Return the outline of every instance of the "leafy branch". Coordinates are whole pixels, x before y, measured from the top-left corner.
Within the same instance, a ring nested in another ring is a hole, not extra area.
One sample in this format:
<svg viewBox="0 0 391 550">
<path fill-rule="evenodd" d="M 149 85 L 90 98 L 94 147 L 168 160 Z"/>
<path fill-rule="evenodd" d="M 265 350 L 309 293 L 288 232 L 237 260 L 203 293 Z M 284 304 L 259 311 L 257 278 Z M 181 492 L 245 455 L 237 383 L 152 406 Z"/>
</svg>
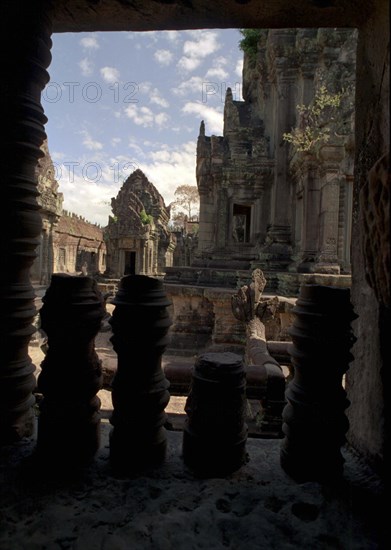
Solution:
<svg viewBox="0 0 391 550">
<path fill-rule="evenodd" d="M 150 226 L 153 222 L 153 216 L 149 214 L 146 213 L 145 209 L 143 209 L 142 211 L 141 209 L 140 216 L 141 222 L 145 225 L 150 224 Z"/>
<path fill-rule="evenodd" d="M 256 56 L 258 43 L 261 37 L 262 33 L 261 29 L 239 29 L 239 31 L 243 37 L 239 42 L 239 48 L 253 59 Z"/>
<path fill-rule="evenodd" d="M 337 110 L 340 106 L 343 93 L 341 92 L 333 94 L 328 91 L 325 85 L 322 85 L 316 92 L 313 100 L 311 104 L 307 106 L 301 104 L 296 107 L 299 114 L 299 125 L 290 132 L 283 134 L 283 139 L 291 144 L 300 152 L 310 152 L 314 150 L 316 146 L 329 141 L 332 134 L 332 126 L 336 119 Z"/>
</svg>

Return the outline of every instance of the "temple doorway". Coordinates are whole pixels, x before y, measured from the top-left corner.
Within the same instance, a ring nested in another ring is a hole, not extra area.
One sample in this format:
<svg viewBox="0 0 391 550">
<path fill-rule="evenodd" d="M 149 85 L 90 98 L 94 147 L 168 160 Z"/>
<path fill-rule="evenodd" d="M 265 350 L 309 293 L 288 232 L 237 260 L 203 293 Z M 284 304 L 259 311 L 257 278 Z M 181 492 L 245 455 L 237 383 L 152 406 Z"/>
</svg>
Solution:
<svg viewBox="0 0 391 550">
<path fill-rule="evenodd" d="M 134 251 L 125 251 L 125 260 L 124 275 L 135 275 L 136 273 L 136 252 Z"/>
</svg>

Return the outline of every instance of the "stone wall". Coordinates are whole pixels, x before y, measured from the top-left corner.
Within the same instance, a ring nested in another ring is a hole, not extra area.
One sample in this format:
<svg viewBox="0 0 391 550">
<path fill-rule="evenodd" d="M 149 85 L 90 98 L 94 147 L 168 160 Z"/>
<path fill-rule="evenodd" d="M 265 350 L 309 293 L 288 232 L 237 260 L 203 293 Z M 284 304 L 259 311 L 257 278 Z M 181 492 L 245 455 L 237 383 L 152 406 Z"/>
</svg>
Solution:
<svg viewBox="0 0 391 550">
<path fill-rule="evenodd" d="M 80 272 L 94 274 L 105 271 L 106 255 L 106 247 L 103 236 L 103 230 L 98 225 L 90 223 L 80 216 L 63 210 L 62 206 L 63 200 L 63 194 L 59 192 L 59 185 L 55 177 L 55 169 L 49 152 L 47 139 L 41 146 L 43 155 L 38 164 L 36 171 L 39 195 L 37 199 L 40 209 L 42 224 L 42 231 L 39 245 L 37 249 L 37 256 L 31 271 L 31 279 L 36 284 L 45 285 L 49 284 L 52 273 L 59 272 L 75 273 Z"/>
<path fill-rule="evenodd" d="M 165 283 L 164 287 L 167 295 L 171 301 L 170 312 L 172 323 L 169 333 L 169 342 L 166 353 L 184 355 L 195 355 L 205 350 L 228 351 L 244 354 L 246 330 L 245 324 L 235 318 L 232 312 L 231 300 L 234 293 L 233 289 L 215 288 L 204 286 L 185 286 Z M 279 296 L 274 298 L 276 303 L 274 315 L 262 320 L 265 324 L 267 340 L 278 341 L 289 341 L 290 337 L 287 330 L 292 323 L 292 309 L 296 300 Z M 274 297 L 266 294 L 261 297 L 264 302 Z"/>
<path fill-rule="evenodd" d="M 231 89 L 227 90 L 224 111 L 224 135 L 207 137 L 202 121 L 197 146 L 197 182 L 200 195 L 199 260 L 197 266 L 211 261 L 220 262 L 220 267 L 234 259 L 242 262 L 242 269 L 260 267 L 264 270 L 330 273 L 350 273 L 350 249 L 353 164 L 353 109 L 356 31 L 342 29 L 266 29 L 261 31 L 256 53 L 245 53 L 243 75 L 243 101 L 234 100 Z M 311 125 L 310 120 L 302 121 L 296 108 L 297 104 L 309 105 L 323 85 L 329 94 L 344 92 L 335 121 L 326 121 L 330 127 L 328 135 L 304 152 L 296 152 L 283 138 L 283 134 L 304 123 L 308 129 Z"/>
<path fill-rule="evenodd" d="M 350 423 L 349 440 L 358 451 L 379 468 L 386 467 L 389 457 L 389 425 L 387 421 L 389 410 L 391 349 L 389 333 L 390 321 L 390 282 L 384 276 L 384 272 L 390 273 L 389 253 L 390 245 L 389 233 L 390 189 L 389 167 L 385 168 L 390 152 L 389 52 L 389 2 L 376 1 L 376 9 L 360 29 L 357 54 L 356 99 L 356 155 L 355 190 L 353 199 L 352 300 L 355 311 L 359 316 L 353 326 L 357 341 L 353 349 L 354 359 L 347 374 L 348 397 L 351 403 L 347 411 Z M 368 197 L 372 185 L 376 189 L 369 202 L 358 199 Z M 383 236 L 373 241 L 372 246 L 368 247 L 368 240 L 373 234 Z M 371 220 L 370 227 L 364 221 L 368 216 Z M 378 263 L 377 258 L 382 258 L 382 263 Z M 385 154 L 385 159 L 377 163 Z"/>
<path fill-rule="evenodd" d="M 106 246 L 103 235 L 103 229 L 97 225 L 87 221 L 82 217 L 75 214 L 64 211 L 56 226 L 53 240 L 54 256 L 54 272 L 82 273 L 92 275 L 104 272 L 106 267 Z"/>
<path fill-rule="evenodd" d="M 31 270 L 31 278 L 34 282 L 45 285 L 49 283 L 51 274 L 55 271 L 54 247 L 53 243 L 56 225 L 62 214 L 62 209 L 63 195 L 58 190 L 59 186 L 55 176 L 55 169 L 49 152 L 47 139 L 45 139 L 41 147 L 43 155 L 39 161 L 36 170 L 36 175 L 38 183 L 38 194 L 37 201 L 40 207 L 40 211 L 42 223 L 42 228 L 39 245 L 36 251 L 37 256 Z"/>
</svg>

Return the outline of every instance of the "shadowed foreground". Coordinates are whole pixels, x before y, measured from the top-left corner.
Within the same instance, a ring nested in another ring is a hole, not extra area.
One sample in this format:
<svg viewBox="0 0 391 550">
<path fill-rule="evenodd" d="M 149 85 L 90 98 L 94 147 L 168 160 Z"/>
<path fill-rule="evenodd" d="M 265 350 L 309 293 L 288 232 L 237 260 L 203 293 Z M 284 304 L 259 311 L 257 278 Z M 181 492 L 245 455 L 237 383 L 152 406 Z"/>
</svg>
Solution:
<svg viewBox="0 0 391 550">
<path fill-rule="evenodd" d="M 31 455 L 35 441 L 25 441 L 14 447 L 4 448 L 0 455 L 0 480 L 2 488 L 0 499 L 0 550 L 47 550 L 68 549 L 76 550 L 183 549 L 279 549 L 301 548 L 314 549 L 381 549 L 380 499 L 380 484 L 349 451 L 343 451 L 346 459 L 344 480 L 332 487 L 313 482 L 296 483 L 284 473 L 279 464 L 280 440 L 249 439 L 247 443 L 248 463 L 228 478 L 198 479 L 186 467 L 181 459 L 182 432 L 168 432 L 168 456 L 163 466 L 134 479 L 122 479 L 114 477 L 110 467 L 108 441 L 110 425 L 106 419 L 102 423 L 102 444 L 94 462 L 77 477 L 60 482 L 56 477 L 49 481 L 27 457 Z"/>
</svg>

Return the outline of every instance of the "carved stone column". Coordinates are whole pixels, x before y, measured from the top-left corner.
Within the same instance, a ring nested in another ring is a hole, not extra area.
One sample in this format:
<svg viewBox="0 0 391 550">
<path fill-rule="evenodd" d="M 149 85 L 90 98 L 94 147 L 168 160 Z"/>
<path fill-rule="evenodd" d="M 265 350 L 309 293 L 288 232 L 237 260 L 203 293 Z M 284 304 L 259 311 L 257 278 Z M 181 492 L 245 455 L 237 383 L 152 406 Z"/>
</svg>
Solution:
<svg viewBox="0 0 391 550">
<path fill-rule="evenodd" d="M 118 368 L 112 384 L 112 398 L 114 410 L 110 421 L 113 426 L 110 439 L 110 456 L 113 467 L 119 473 L 132 474 L 149 466 L 157 465 L 164 460 L 166 451 L 166 435 L 164 425 L 166 421 L 165 408 L 169 401 L 168 382 L 161 367 L 161 357 L 168 342 L 167 333 L 171 323 L 167 309 L 171 302 L 167 298 L 161 281 L 147 276 L 136 275 L 123 277 L 119 289 L 113 302 L 115 307 L 110 323 L 113 329 L 112 344 L 118 356 Z"/>
<path fill-rule="evenodd" d="M 211 162 L 211 143 L 210 138 L 206 138 L 205 133 L 205 123 L 201 121 L 200 131 L 197 143 L 197 160 L 196 173 L 198 190 L 200 195 L 199 230 L 198 235 L 198 255 L 202 256 L 204 252 L 210 250 L 214 247 L 215 229 L 215 213 L 213 181 Z"/>
<path fill-rule="evenodd" d="M 7 27 L 15 30 L 15 40 L 11 41 L 2 58 L 3 77 L 0 84 L 2 103 L 8 116 L 2 118 L 2 133 L 4 140 L 2 147 L 2 173 L 0 185 L 1 201 L 0 234 L 1 265 L 0 278 L 0 445 L 17 440 L 32 433 L 33 425 L 32 407 L 35 401 L 32 392 L 35 386 L 34 367 L 28 355 L 28 343 L 35 329 L 32 324 L 35 313 L 33 289 L 30 280 L 30 268 L 36 256 L 35 250 L 41 233 L 41 221 L 37 200 L 37 183 L 35 171 L 38 159 L 43 155 L 40 146 L 45 138 L 44 125 L 46 119 L 40 101 L 41 92 L 50 78 L 46 70 L 51 60 L 50 22 L 43 12 L 42 7 L 45 3 L 29 3 L 7 2 L 4 15 Z"/>
<path fill-rule="evenodd" d="M 345 441 L 345 434 L 348 428 L 348 421 L 344 413 L 349 404 L 342 383 L 342 378 L 348 368 L 349 363 L 353 358 L 349 350 L 355 339 L 351 333 L 350 323 L 356 317 L 350 303 L 350 290 L 318 285 L 302 285 L 299 298 L 293 310 L 296 318 L 290 332 L 293 342 L 291 353 L 295 374 L 286 391 L 287 404 L 283 412 L 283 431 L 285 435 L 281 450 L 281 465 L 288 474 L 300 481 L 333 479 L 341 475 L 344 461 L 341 452 L 341 447 Z"/>
<path fill-rule="evenodd" d="M 41 327 L 48 336 L 48 350 L 45 358 L 41 365 L 42 370 L 38 378 L 38 390 L 44 395 L 41 403 L 38 427 L 38 450 L 44 461 L 54 459 L 64 464 L 83 463 L 91 458 L 99 448 L 100 438 L 100 401 L 96 394 L 102 386 L 101 362 L 95 352 L 94 341 L 105 313 L 102 296 L 96 287 L 95 281 L 89 277 L 54 274 L 49 287 L 43 299 L 43 305 L 40 311 Z"/>
<path fill-rule="evenodd" d="M 284 132 L 289 132 L 295 123 L 295 109 L 297 94 L 297 63 L 294 53 L 296 29 L 276 29 L 271 32 L 270 37 L 276 95 L 275 107 L 276 111 L 275 134 L 275 162 L 274 179 L 271 196 L 271 222 L 260 259 L 265 261 L 268 268 L 278 270 L 286 268 L 292 262 L 292 186 L 288 168 L 288 161 L 289 145 L 280 138 Z"/>
<path fill-rule="evenodd" d="M 304 164 L 303 169 L 304 173 L 303 177 L 304 181 L 303 189 L 304 201 L 304 211 L 303 219 L 304 223 L 303 234 L 303 240 L 301 244 L 301 261 L 297 268 L 298 272 L 314 272 L 316 260 L 319 248 L 319 218 L 320 196 L 318 168 L 312 156 L 303 154 Z"/>
<path fill-rule="evenodd" d="M 186 404 L 186 411 L 188 416 L 183 434 L 183 458 L 185 463 L 199 475 L 210 477 L 227 475 L 241 467 L 246 460 L 245 449 L 247 434 L 247 426 L 244 421 L 245 417 L 245 371 L 241 356 L 228 352 L 223 353 L 205 353 L 198 357 L 194 368 L 191 391 Z"/>
<path fill-rule="evenodd" d="M 342 180 L 340 169 L 340 164 L 344 157 L 344 146 L 323 146 L 320 152 L 320 156 L 323 162 L 323 174 L 320 185 L 320 194 L 321 198 L 320 203 L 319 228 L 319 253 L 315 267 L 315 271 L 319 273 L 329 273 L 340 274 L 340 266 L 338 260 L 338 225 L 339 209 L 340 187 Z"/>
</svg>

